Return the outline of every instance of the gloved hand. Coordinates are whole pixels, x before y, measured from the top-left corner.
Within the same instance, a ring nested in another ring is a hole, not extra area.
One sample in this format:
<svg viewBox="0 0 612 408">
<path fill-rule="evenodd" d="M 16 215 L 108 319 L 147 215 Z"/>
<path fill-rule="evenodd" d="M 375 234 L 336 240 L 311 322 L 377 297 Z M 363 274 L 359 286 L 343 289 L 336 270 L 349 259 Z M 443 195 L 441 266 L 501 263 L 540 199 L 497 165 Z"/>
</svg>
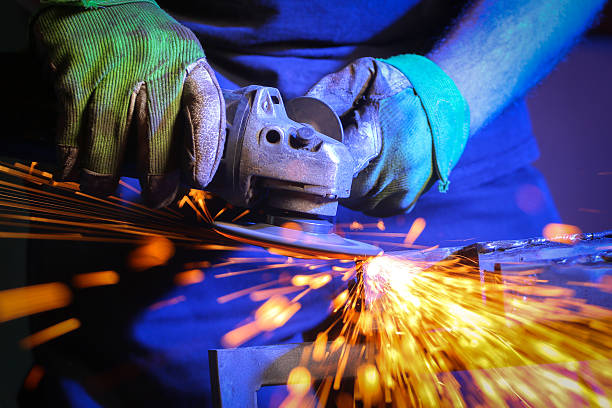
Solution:
<svg viewBox="0 0 612 408">
<path fill-rule="evenodd" d="M 321 99 L 331 106 L 341 119 L 345 130 L 345 143 L 359 164 L 356 170 L 360 170 L 352 183 L 351 196 L 341 204 L 374 216 L 387 216 L 411 210 L 419 197 L 439 179 L 441 193 L 448 188 L 450 172 L 462 153 L 469 134 L 469 110 L 467 104 L 450 78 L 428 58 L 415 55 L 401 55 L 385 60 L 370 58 L 359 58 L 340 71 L 327 75 L 311 88 L 307 95 Z"/>
<path fill-rule="evenodd" d="M 219 162 L 225 138 L 225 108 L 221 90 L 210 67 L 204 57 L 203 49 L 194 34 L 163 11 L 152 1 L 131 2 L 127 0 L 84 0 L 80 1 L 50 0 L 42 3 L 52 5 L 41 10 L 32 24 L 33 34 L 51 70 L 59 104 L 59 116 L 57 142 L 60 162 L 59 178 L 63 180 L 80 180 L 83 191 L 107 196 L 116 190 L 118 173 L 129 137 L 137 137 L 137 155 L 144 201 L 150 206 L 158 207 L 170 204 L 178 191 L 181 163 L 191 183 L 202 189 L 211 181 Z"/>
</svg>

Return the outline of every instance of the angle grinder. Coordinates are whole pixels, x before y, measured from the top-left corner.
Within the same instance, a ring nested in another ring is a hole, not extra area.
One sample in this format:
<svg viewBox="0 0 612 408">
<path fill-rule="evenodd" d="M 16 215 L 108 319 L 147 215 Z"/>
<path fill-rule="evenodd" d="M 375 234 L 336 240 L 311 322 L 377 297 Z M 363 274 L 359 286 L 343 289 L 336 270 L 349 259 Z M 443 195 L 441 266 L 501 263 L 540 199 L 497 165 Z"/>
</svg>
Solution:
<svg viewBox="0 0 612 408">
<path fill-rule="evenodd" d="M 223 235 L 242 242 L 271 248 L 293 256 L 352 259 L 369 257 L 383 253 L 379 247 L 342 237 L 334 232 L 333 218 L 336 214 L 339 199 L 349 197 L 353 178 L 375 155 L 372 148 L 358 147 L 352 151 L 343 142 L 343 129 L 340 119 L 328 105 L 313 97 L 299 97 L 284 103 L 278 88 L 249 86 L 238 90 L 224 91 L 227 125 L 224 152 L 217 171 L 207 190 L 221 197 L 234 206 L 260 210 L 251 212 L 252 216 L 237 223 L 215 222 L 214 229 Z"/>
</svg>

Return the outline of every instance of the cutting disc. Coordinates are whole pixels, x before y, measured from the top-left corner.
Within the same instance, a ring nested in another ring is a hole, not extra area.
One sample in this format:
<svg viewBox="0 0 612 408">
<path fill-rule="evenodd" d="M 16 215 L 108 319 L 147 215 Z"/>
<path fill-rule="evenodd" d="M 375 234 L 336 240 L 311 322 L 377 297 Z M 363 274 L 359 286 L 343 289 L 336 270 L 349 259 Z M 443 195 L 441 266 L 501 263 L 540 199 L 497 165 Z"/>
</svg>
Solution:
<svg viewBox="0 0 612 408">
<path fill-rule="evenodd" d="M 214 227 L 216 231 L 225 236 L 237 241 L 273 249 L 286 255 L 297 257 L 336 259 L 346 259 L 365 258 L 380 255 L 383 251 L 379 247 L 354 240 L 344 238 L 334 233 L 318 233 L 261 223 L 243 225 L 221 222 L 214 222 Z"/>
</svg>

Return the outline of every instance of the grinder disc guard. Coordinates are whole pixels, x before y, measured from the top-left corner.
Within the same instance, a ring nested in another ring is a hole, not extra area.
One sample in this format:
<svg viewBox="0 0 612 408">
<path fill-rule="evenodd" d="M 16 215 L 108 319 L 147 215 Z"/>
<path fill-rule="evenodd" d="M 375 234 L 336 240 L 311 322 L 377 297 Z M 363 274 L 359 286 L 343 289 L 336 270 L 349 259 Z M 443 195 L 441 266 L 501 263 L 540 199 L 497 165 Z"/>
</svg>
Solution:
<svg viewBox="0 0 612 408">
<path fill-rule="evenodd" d="M 383 252 L 379 247 L 342 237 L 332 232 L 320 233 L 307 231 L 264 223 L 258 223 L 242 225 L 222 222 L 214 222 L 214 227 L 216 231 L 225 236 L 238 241 L 259 246 L 276 249 L 291 256 L 302 257 L 344 259 L 365 258 L 378 255 Z M 297 225 L 297 223 L 290 222 L 286 224 Z"/>
</svg>

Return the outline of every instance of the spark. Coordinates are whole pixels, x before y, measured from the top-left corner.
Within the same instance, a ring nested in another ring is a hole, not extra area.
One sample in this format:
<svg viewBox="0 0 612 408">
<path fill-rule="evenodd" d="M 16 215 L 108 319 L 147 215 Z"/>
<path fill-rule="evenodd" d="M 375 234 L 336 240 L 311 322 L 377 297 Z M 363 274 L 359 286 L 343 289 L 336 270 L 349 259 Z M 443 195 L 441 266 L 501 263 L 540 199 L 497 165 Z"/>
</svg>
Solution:
<svg viewBox="0 0 612 408">
<path fill-rule="evenodd" d="M 568 281 L 567 284 L 569 285 L 576 286 L 591 287 L 596 288 L 604 292 L 612 293 L 612 276 L 607 275 L 602 277 L 601 282 L 597 283 L 593 282 L 588 282 Z"/>
<path fill-rule="evenodd" d="M 317 334 L 313 349 L 312 356 L 313 360 L 318 362 L 322 361 L 325 356 L 326 348 L 327 346 L 328 336 L 326 332 L 321 332 Z"/>
<path fill-rule="evenodd" d="M 203 281 L 205 277 L 204 273 L 199 269 L 192 269 L 185 271 L 181 272 L 174 276 L 174 280 L 175 284 L 179 286 L 185 286 L 194 284 L 199 283 Z"/>
<path fill-rule="evenodd" d="M 404 241 L 404 245 L 405 244 L 412 246 L 416 240 L 424 230 L 426 225 L 426 220 L 420 217 L 415 219 L 408 232 Z"/>
<path fill-rule="evenodd" d="M 194 269 L 205 268 L 209 268 L 211 267 L 211 263 L 208 261 L 198 261 L 196 262 L 191 262 L 184 264 L 184 267 L 187 268 Z"/>
<path fill-rule="evenodd" d="M 244 343 L 262 332 L 269 332 L 283 326 L 301 307 L 301 303 L 290 302 L 285 296 L 275 296 L 268 300 L 256 310 L 254 321 L 244 324 L 225 334 L 222 338 L 222 344 L 226 347 L 236 347 Z"/>
<path fill-rule="evenodd" d="M 146 239 L 140 247 L 131 252 L 128 263 L 131 268 L 136 271 L 142 271 L 154 267 L 166 264 L 173 255 L 175 251 L 173 242 L 166 238 L 153 236 Z"/>
<path fill-rule="evenodd" d="M 286 286 L 288 287 L 283 287 L 271 289 L 254 291 L 250 295 L 250 299 L 254 301 L 261 301 L 270 298 L 274 296 L 283 295 L 303 290 L 303 288 L 299 287 L 294 287 Z"/>
<path fill-rule="evenodd" d="M 341 308 L 346 302 L 348 298 L 349 294 L 349 293 L 348 289 L 346 289 L 343 291 L 334 298 L 332 302 L 332 308 L 334 312 Z"/>
<path fill-rule="evenodd" d="M 138 193 L 136 194 L 141 194 L 141 191 L 138 189 L 123 181 L 124 180 L 119 180 L 119 184 L 124 187 L 133 192 Z"/>
<path fill-rule="evenodd" d="M 221 210 L 220 209 L 217 213 L 213 218 L 215 220 L 225 212 L 228 208 L 227 205 L 225 208 L 224 206 Z"/>
<path fill-rule="evenodd" d="M 40 365 L 34 365 L 29 372 L 24 380 L 23 385 L 24 389 L 31 391 L 37 388 L 40 382 L 44 375 L 45 369 Z"/>
<path fill-rule="evenodd" d="M 97 286 L 113 285 L 119 283 L 119 275 L 114 271 L 102 271 L 98 272 L 94 272 L 86 273 L 79 274 L 74 276 L 72 282 L 74 286 L 81 289 L 86 288 Z"/>
<path fill-rule="evenodd" d="M 293 298 L 291 300 L 292 304 L 293 302 L 297 302 L 300 300 L 305 296 L 313 290 L 310 287 L 303 290 L 303 291 Z"/>
<path fill-rule="evenodd" d="M 20 346 L 26 349 L 30 349 L 58 337 L 75 330 L 79 328 L 81 324 L 79 320 L 75 318 L 72 318 L 56 324 L 26 337 L 19 342 Z"/>
<path fill-rule="evenodd" d="M 350 224 L 349 229 L 352 231 L 360 231 L 364 229 L 364 225 L 356 221 L 354 221 Z"/>
<path fill-rule="evenodd" d="M 324 286 L 332 280 L 332 276 L 326 272 L 321 274 L 309 275 L 294 275 L 291 280 L 291 283 L 295 286 L 308 286 L 312 289 L 318 289 Z"/>
<path fill-rule="evenodd" d="M 0 291 L 0 323 L 38 313 L 67 306 L 72 301 L 72 294 L 69 288 L 64 284 L 56 282 L 28 286 Z"/>
<path fill-rule="evenodd" d="M 175 297 L 157 302 L 149 306 L 149 310 L 157 310 L 165 307 L 170 306 L 177 304 L 186 300 L 186 298 L 184 295 L 180 295 Z"/>
<path fill-rule="evenodd" d="M 286 268 L 300 265 L 293 265 L 290 263 L 278 263 L 276 264 L 269 264 L 261 267 L 249 269 L 238 271 L 230 272 L 219 274 L 214 275 L 215 278 L 224 278 L 241 275 L 257 272 L 259 272 L 270 269 Z"/>
<path fill-rule="evenodd" d="M 574 244 L 578 239 L 577 235 L 583 232 L 576 226 L 564 224 L 553 223 L 549 223 L 544 227 L 543 231 L 543 235 L 548 241 L 570 244 Z"/>
<path fill-rule="evenodd" d="M 278 284 L 281 280 L 275 280 L 273 281 L 267 282 L 257 285 L 241 290 L 222 296 L 217 298 L 217 302 L 221 304 L 237 299 L 241 297 L 271 286 Z"/>
<path fill-rule="evenodd" d="M 234 222 L 245 216 L 250 213 L 250 210 L 246 209 L 248 210 L 245 210 L 237 216 L 231 220 Z"/>
<path fill-rule="evenodd" d="M 312 380 L 310 372 L 307 368 L 298 366 L 293 368 L 290 372 L 287 383 L 287 387 L 291 394 L 302 396 L 306 395 L 310 388 Z"/>
</svg>

